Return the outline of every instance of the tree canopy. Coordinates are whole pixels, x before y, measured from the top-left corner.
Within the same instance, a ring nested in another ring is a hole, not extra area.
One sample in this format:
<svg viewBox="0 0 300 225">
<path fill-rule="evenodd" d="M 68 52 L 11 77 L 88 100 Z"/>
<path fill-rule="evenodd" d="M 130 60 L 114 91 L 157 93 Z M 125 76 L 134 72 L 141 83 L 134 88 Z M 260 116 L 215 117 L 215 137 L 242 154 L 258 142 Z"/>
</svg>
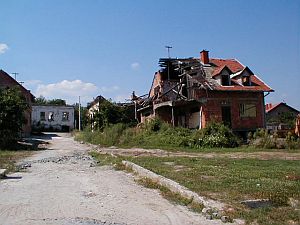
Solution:
<svg viewBox="0 0 300 225">
<path fill-rule="evenodd" d="M 105 127 L 106 127 L 112 124 L 122 123 L 127 124 L 135 124 L 135 120 L 133 116 L 134 114 L 133 108 L 128 106 L 120 106 L 116 104 L 109 101 L 103 101 L 99 106 L 99 110 L 95 112 L 94 117 L 92 123 L 94 123 L 95 127 L 101 130 Z"/>
<path fill-rule="evenodd" d="M 42 96 L 38 96 L 40 97 L 36 98 L 34 103 L 38 105 L 59 105 L 64 106 L 66 105 L 66 101 L 62 99 L 52 99 L 48 100 L 44 97 Z"/>
<path fill-rule="evenodd" d="M 0 89 L 0 144 L 0 148 L 7 148 L 16 143 L 16 140 L 20 137 L 20 133 L 22 129 L 22 125 L 26 122 L 25 118 L 24 113 L 28 106 L 25 99 L 21 94 L 20 90 L 16 87 L 14 88 L 4 89 Z"/>
</svg>

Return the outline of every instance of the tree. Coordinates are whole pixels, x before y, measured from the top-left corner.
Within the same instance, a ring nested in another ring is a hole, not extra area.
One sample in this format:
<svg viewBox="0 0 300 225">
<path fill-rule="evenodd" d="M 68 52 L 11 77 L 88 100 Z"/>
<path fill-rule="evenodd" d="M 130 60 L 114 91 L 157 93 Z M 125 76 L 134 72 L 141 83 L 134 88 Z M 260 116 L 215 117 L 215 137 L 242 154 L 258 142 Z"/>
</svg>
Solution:
<svg viewBox="0 0 300 225">
<path fill-rule="evenodd" d="M 66 105 L 66 101 L 62 99 L 54 99 L 48 100 L 44 97 L 43 96 L 39 96 L 39 97 L 35 99 L 35 104 L 40 105 L 59 105 L 64 106 Z"/>
<path fill-rule="evenodd" d="M 40 105 L 46 105 L 47 103 L 47 102 L 46 98 L 41 95 L 40 97 L 39 95 L 39 97 L 35 99 L 35 104 Z"/>
<path fill-rule="evenodd" d="M 19 139 L 21 130 L 22 130 L 22 125 L 26 122 L 24 114 L 25 110 L 28 109 L 28 105 L 25 99 L 21 94 L 20 90 L 16 87 L 14 88 L 4 89 L 0 89 L 0 144 L 0 148 L 8 148 L 15 144 L 18 139 Z"/>
<path fill-rule="evenodd" d="M 123 123 L 131 126 L 136 124 L 136 122 L 134 118 L 134 109 L 133 107 L 117 105 L 117 104 L 110 101 L 103 101 L 99 106 L 99 110 L 95 112 L 93 121 L 96 128 L 100 130 L 112 124 Z"/>
</svg>

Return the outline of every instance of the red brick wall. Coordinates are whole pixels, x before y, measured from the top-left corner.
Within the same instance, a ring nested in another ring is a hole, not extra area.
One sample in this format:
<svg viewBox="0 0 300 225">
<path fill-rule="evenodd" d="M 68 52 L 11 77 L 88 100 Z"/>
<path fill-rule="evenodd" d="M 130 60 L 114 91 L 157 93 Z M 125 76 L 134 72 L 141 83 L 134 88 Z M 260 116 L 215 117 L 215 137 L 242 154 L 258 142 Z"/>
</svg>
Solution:
<svg viewBox="0 0 300 225">
<path fill-rule="evenodd" d="M 222 122 L 222 106 L 231 106 L 231 121 L 233 130 L 251 130 L 264 127 L 264 96 L 262 92 L 222 92 L 210 91 L 208 92 L 201 90 L 195 92 L 195 97 L 198 99 L 208 100 L 202 106 L 203 113 L 202 122 L 202 127 L 206 127 L 207 123 L 211 121 Z M 256 108 L 256 117 L 252 118 L 240 118 L 240 104 L 255 104 Z"/>
<path fill-rule="evenodd" d="M 0 70 L 0 88 L 4 88 L 18 86 L 22 94 L 25 98 L 27 102 L 29 105 L 29 109 L 25 111 L 26 125 L 25 123 L 22 128 L 23 134 L 21 135 L 25 136 L 29 136 L 31 131 L 31 112 L 32 100 L 32 96 L 30 92 L 24 88 L 17 82 L 8 74 L 2 70 Z"/>
</svg>

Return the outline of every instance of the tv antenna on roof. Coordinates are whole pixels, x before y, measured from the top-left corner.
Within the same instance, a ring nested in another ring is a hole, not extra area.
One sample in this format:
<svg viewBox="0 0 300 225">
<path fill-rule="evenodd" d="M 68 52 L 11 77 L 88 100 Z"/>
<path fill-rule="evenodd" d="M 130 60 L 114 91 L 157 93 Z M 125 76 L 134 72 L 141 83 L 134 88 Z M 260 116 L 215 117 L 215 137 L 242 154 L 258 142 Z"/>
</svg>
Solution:
<svg viewBox="0 0 300 225">
<path fill-rule="evenodd" d="M 15 72 L 14 73 L 10 73 L 14 75 L 14 79 L 17 80 L 17 75 L 20 73 Z"/>
<path fill-rule="evenodd" d="M 171 46 L 165 46 L 166 49 L 167 47 L 168 54 L 168 58 L 170 58 L 170 49 L 173 47 Z"/>
</svg>

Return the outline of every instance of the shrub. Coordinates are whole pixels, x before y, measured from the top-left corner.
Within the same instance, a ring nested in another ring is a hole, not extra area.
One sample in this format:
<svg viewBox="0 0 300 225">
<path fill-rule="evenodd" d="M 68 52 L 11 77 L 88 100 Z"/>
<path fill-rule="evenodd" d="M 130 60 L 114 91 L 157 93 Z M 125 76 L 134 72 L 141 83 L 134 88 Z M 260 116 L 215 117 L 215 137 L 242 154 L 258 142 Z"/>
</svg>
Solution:
<svg viewBox="0 0 300 225">
<path fill-rule="evenodd" d="M 212 122 L 207 127 L 200 130 L 195 133 L 195 138 L 194 136 L 195 141 L 195 145 L 198 147 L 237 147 L 239 144 L 239 140 L 225 124 Z"/>
<path fill-rule="evenodd" d="M 279 138 L 277 133 L 276 132 L 273 134 L 269 134 L 267 130 L 263 129 L 259 129 L 253 134 L 253 138 L 250 142 L 250 145 L 252 145 L 257 148 L 272 149 L 280 149 L 284 148 L 289 149 L 299 149 L 300 147 L 300 139 L 296 136 L 290 132 L 288 134 L 285 139 Z"/>
</svg>

